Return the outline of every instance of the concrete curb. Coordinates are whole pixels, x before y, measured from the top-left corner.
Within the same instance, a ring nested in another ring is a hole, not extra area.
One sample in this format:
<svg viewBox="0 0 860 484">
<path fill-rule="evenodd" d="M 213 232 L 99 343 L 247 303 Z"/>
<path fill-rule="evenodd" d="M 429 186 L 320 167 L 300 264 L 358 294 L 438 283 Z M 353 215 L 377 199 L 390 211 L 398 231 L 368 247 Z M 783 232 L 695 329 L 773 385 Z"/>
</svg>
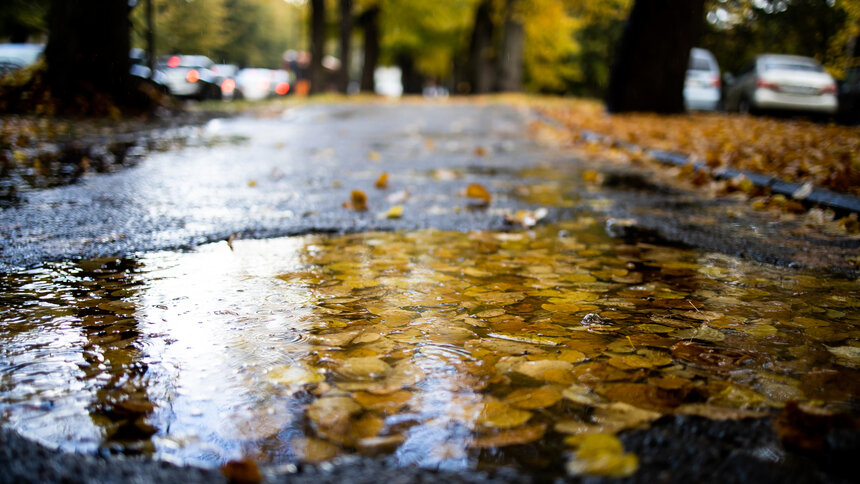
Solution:
<svg viewBox="0 0 860 484">
<path fill-rule="evenodd" d="M 706 164 L 699 162 L 693 163 L 691 157 L 682 153 L 663 150 L 648 149 L 634 144 L 615 140 L 609 136 L 583 129 L 580 133 L 586 141 L 610 142 L 613 146 L 635 151 L 642 151 L 662 163 L 675 166 L 691 165 L 696 171 L 704 171 L 721 180 L 734 178 L 742 176 L 748 179 L 757 187 L 770 189 L 772 193 L 779 194 L 810 204 L 826 206 L 840 212 L 856 212 L 860 215 L 860 198 L 843 193 L 839 193 L 809 184 L 802 184 L 790 182 L 774 177 L 754 172 L 725 168 L 712 171 Z M 542 121 L 555 127 L 566 129 L 565 125 L 543 113 L 535 111 L 538 118 Z"/>
<path fill-rule="evenodd" d="M 696 171 L 704 171 L 709 173 L 717 179 L 731 179 L 742 176 L 748 179 L 756 186 L 762 188 L 770 188 L 771 192 L 811 204 L 823 205 L 839 211 L 860 213 L 860 199 L 846 194 L 836 192 L 808 184 L 795 183 L 755 172 L 725 168 L 712 171 L 704 162 L 692 162 L 692 157 L 681 153 L 663 150 L 648 149 L 629 143 L 617 141 L 608 136 L 589 131 L 581 131 L 584 140 L 594 141 L 611 142 L 613 146 L 634 150 L 640 150 L 662 163 L 677 166 L 691 165 Z"/>
</svg>

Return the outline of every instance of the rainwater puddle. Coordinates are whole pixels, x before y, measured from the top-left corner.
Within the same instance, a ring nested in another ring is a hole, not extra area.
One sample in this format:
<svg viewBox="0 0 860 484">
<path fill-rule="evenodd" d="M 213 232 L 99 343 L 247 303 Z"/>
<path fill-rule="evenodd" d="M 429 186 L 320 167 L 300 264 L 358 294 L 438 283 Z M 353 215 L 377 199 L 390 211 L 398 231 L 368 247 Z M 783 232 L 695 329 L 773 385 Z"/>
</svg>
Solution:
<svg viewBox="0 0 860 484">
<path fill-rule="evenodd" d="M 29 437 L 67 450 L 139 453 L 212 467 L 245 456 L 264 464 L 323 461 L 347 454 L 386 455 L 397 462 L 446 469 L 472 469 L 504 464 L 535 472 L 564 474 L 569 449 L 589 447 L 609 456 L 610 471 L 572 460 L 567 471 L 623 474 L 635 471 L 636 457 L 619 450 L 612 435 L 673 413 L 725 418 L 764 415 L 790 400 L 835 408 L 855 406 L 860 389 L 860 290 L 856 282 L 807 272 L 785 270 L 715 254 L 645 244 L 627 245 L 609 237 L 593 219 L 584 219 L 527 232 L 456 233 L 433 231 L 297 237 L 268 240 L 212 244 L 190 253 L 161 252 L 134 259 L 113 259 L 51 264 L 0 278 L 0 421 Z"/>
</svg>

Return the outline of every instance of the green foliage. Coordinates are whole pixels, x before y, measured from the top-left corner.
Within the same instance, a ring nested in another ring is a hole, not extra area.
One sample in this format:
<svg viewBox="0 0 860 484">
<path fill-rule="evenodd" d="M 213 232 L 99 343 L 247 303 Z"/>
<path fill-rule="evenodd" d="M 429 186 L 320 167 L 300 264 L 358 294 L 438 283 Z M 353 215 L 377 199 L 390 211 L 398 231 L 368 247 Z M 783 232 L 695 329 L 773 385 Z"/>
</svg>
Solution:
<svg viewBox="0 0 860 484">
<path fill-rule="evenodd" d="M 577 21 L 578 27 L 575 34 L 575 39 L 579 45 L 578 52 L 571 58 L 571 63 L 577 66 L 579 73 L 567 86 L 568 90 L 579 95 L 602 98 L 609 81 L 610 69 L 616 43 L 620 37 L 633 0 L 605 0 L 598 2 L 583 0 L 569 0 L 571 14 Z"/>
<path fill-rule="evenodd" d="M 417 0 L 380 0 L 381 11 L 382 45 L 386 59 L 390 62 L 396 60 L 398 56 L 405 55 L 413 57 L 420 72 L 429 76 L 444 77 L 450 74 L 454 55 L 463 41 L 467 38 L 477 0 L 439 0 L 432 2 Z M 358 3 L 371 3 L 366 1 Z"/>
<path fill-rule="evenodd" d="M 304 31 L 305 7 L 299 3 L 280 0 L 161 0 L 157 2 L 156 19 L 156 50 L 159 55 L 174 53 L 207 55 L 217 62 L 235 63 L 243 66 L 266 67 L 276 68 L 284 51 L 288 49 L 300 49 L 306 45 Z M 135 28 L 134 45 L 145 48 L 144 33 L 146 26 L 144 9 L 142 4 L 132 12 Z"/>
<path fill-rule="evenodd" d="M 7 37 L 11 38 L 36 34 L 45 32 L 46 28 L 45 18 L 49 3 L 48 0 L 3 0 L 0 4 L 0 38 Z"/>
</svg>

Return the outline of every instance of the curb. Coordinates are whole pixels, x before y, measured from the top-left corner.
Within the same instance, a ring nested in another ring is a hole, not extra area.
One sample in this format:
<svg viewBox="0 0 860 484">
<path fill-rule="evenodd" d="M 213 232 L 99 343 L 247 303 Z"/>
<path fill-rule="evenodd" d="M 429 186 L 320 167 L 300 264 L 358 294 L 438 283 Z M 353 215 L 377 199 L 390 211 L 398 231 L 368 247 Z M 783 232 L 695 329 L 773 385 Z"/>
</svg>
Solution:
<svg viewBox="0 0 860 484">
<path fill-rule="evenodd" d="M 634 150 L 640 150 L 662 163 L 677 166 L 691 165 L 696 171 L 704 171 L 709 173 L 717 179 L 722 180 L 731 179 L 742 176 L 748 179 L 756 186 L 760 188 L 769 188 L 773 193 L 780 194 L 804 202 L 826 206 L 839 211 L 860 213 L 860 199 L 849 195 L 814 186 L 810 183 L 804 184 L 790 182 L 774 177 L 754 172 L 724 168 L 712 171 L 704 162 L 692 162 L 692 157 L 681 153 L 663 150 L 646 149 L 630 143 L 615 141 L 611 137 L 594 132 L 585 130 L 580 133 L 585 141 L 596 141 L 611 142 L 613 146 Z"/>
<path fill-rule="evenodd" d="M 715 178 L 720 180 L 731 179 L 742 176 L 748 179 L 756 186 L 760 188 L 769 188 L 772 193 L 781 194 L 799 201 L 826 206 L 841 212 L 856 212 L 860 215 L 860 198 L 814 186 L 810 183 L 804 184 L 790 182 L 774 177 L 754 172 L 724 168 L 712 171 L 708 166 L 701 162 L 692 163 L 692 157 L 682 153 L 663 150 L 647 149 L 634 144 L 615 140 L 609 136 L 583 129 L 580 133 L 585 141 L 593 141 L 609 142 L 613 146 L 635 151 L 642 151 L 662 163 L 675 166 L 691 165 L 696 171 L 705 171 Z M 568 129 L 563 123 L 537 110 L 532 110 L 541 121 L 558 128 Z"/>
</svg>

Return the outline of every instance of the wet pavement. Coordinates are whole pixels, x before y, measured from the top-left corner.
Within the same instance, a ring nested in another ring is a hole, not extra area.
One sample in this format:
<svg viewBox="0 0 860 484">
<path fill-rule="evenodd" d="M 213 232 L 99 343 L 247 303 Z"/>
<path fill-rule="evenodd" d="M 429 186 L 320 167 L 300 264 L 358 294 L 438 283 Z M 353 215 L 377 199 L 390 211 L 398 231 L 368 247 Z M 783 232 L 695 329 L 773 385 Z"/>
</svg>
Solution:
<svg viewBox="0 0 860 484">
<path fill-rule="evenodd" d="M 94 453 L 100 457 L 43 457 L 50 452 L 4 431 L 8 461 L 37 456 L 0 476 L 0 480 L 67 480 L 78 465 L 107 481 L 120 481 L 134 472 L 149 481 L 210 481 L 218 475 L 115 454 L 214 468 L 230 459 L 248 458 L 262 465 L 267 479 L 373 482 L 381 475 L 469 482 L 547 480 L 578 476 L 628 476 L 629 482 L 710 482 L 714 467 L 730 482 L 841 482 L 857 445 L 858 288 L 845 259 L 856 253 L 849 242 L 834 250 L 828 239 L 780 238 L 786 229 L 730 200 L 705 200 L 651 180 L 644 172 L 601 166 L 600 184 L 588 172 L 595 164 L 574 158 L 542 136 L 531 112 L 502 104 L 317 104 L 288 110 L 280 117 L 221 119 L 200 128 L 200 143 L 149 156 L 137 166 L 117 173 L 89 176 L 80 184 L 27 193 L 23 204 L 0 212 L 0 224 L 14 236 L 4 240 L 0 340 L 0 421 L 26 437 L 64 451 Z M 814 267 L 804 270 L 762 264 L 750 258 Z M 530 231 L 514 226 L 530 219 L 542 219 Z M 665 241 L 684 241 L 699 248 L 678 247 Z"/>
</svg>

